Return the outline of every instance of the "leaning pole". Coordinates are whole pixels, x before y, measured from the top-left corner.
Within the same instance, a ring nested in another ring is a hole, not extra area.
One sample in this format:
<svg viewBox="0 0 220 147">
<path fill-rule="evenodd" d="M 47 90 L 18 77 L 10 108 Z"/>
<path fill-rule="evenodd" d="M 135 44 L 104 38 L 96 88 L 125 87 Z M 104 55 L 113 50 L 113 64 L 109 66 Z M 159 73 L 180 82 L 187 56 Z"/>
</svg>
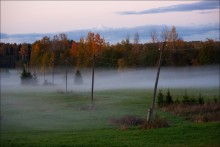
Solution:
<svg viewBox="0 0 220 147">
<path fill-rule="evenodd" d="M 154 110 L 155 100 L 157 88 L 159 77 L 160 72 L 161 62 L 163 51 L 166 45 L 166 41 L 165 43 L 164 41 L 162 49 L 160 50 L 160 54 L 157 73 L 155 84 L 154 91 L 152 99 L 151 109 L 150 107 L 148 110 L 147 122 L 149 126 L 148 127 L 150 128 L 152 123 L 152 119 Z"/>
<path fill-rule="evenodd" d="M 93 101 L 94 87 L 94 70 L 95 66 L 94 68 L 95 64 L 95 55 L 93 55 L 93 59 L 92 70 L 92 83 L 91 96 L 91 101 L 93 105 Z"/>
</svg>

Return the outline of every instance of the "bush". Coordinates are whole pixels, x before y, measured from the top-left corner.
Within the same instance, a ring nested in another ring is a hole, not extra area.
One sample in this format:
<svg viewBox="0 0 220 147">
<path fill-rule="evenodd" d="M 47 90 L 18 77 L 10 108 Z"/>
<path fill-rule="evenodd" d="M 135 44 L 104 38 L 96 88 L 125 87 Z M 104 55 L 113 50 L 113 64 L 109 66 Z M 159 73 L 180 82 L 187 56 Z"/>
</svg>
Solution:
<svg viewBox="0 0 220 147">
<path fill-rule="evenodd" d="M 157 128 L 168 127 L 169 126 L 168 123 L 167 119 L 164 117 L 160 117 L 160 116 L 156 114 L 152 122 L 151 128 Z"/>
<path fill-rule="evenodd" d="M 157 96 L 157 103 L 159 107 L 162 107 L 164 104 L 164 96 L 161 89 L 160 91 L 159 89 L 159 92 Z"/>
<path fill-rule="evenodd" d="M 151 128 L 157 128 L 168 127 L 169 125 L 167 119 L 165 117 L 161 117 L 157 114 L 156 114 L 152 121 L 151 126 L 149 126 L 149 125 L 146 120 L 142 125 L 143 130 L 144 129 Z"/>
<path fill-rule="evenodd" d="M 220 121 L 220 108 L 219 104 L 213 103 L 208 104 L 210 105 L 202 105 L 198 104 L 192 105 L 187 105 L 181 104 L 169 105 L 165 107 L 162 108 L 163 111 L 170 112 L 178 116 L 180 116 L 186 119 L 187 120 L 189 120 L 197 122 L 207 122 Z"/>
<path fill-rule="evenodd" d="M 123 117 L 116 119 L 117 118 L 112 118 L 109 120 L 110 124 L 114 125 L 119 126 L 121 130 L 125 130 L 129 129 L 129 127 L 135 126 L 139 126 L 144 129 L 153 128 L 158 128 L 167 127 L 169 126 L 168 123 L 167 119 L 163 117 L 161 117 L 157 114 L 156 114 L 152 121 L 151 127 L 150 128 L 147 122 L 147 120 L 140 118 L 136 116 L 127 115 Z"/>
<path fill-rule="evenodd" d="M 110 124 L 120 126 L 121 129 L 123 130 L 127 129 L 132 126 L 137 126 L 143 124 L 144 120 L 136 116 L 127 115 L 121 118 L 115 119 L 117 118 L 112 118 L 109 120 Z"/>
</svg>

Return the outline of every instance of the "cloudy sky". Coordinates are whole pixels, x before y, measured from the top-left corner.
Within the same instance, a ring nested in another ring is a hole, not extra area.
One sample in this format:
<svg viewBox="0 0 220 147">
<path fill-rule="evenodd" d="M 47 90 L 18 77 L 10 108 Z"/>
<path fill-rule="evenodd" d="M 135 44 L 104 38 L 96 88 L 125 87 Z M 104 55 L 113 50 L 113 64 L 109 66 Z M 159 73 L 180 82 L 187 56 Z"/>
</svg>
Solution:
<svg viewBox="0 0 220 147">
<path fill-rule="evenodd" d="M 165 25 L 172 26 L 170 25 L 189 27 L 200 26 L 219 25 L 219 1 L 185 1 L 180 1 L 110 1 L 1 1 L 1 33 L 14 34 L 37 33 L 51 33 L 71 31 L 75 30 L 93 28 L 103 29 L 106 28 L 127 28 L 148 25 Z"/>
</svg>

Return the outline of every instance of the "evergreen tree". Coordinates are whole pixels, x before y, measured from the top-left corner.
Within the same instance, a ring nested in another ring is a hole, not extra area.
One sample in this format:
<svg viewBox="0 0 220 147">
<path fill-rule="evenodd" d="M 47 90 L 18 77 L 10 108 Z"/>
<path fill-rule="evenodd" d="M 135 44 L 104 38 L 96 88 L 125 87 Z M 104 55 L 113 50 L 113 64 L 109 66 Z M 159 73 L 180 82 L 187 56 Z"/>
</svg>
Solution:
<svg viewBox="0 0 220 147">
<path fill-rule="evenodd" d="M 29 71 L 29 69 L 28 71 L 26 66 L 23 67 L 23 72 L 22 72 L 20 77 L 21 79 L 21 84 L 36 84 L 37 83 L 37 79 L 36 74 L 34 77 Z"/>
<path fill-rule="evenodd" d="M 75 75 L 74 83 L 77 84 L 82 84 L 83 82 L 82 76 L 80 71 L 77 69 Z"/>
<path fill-rule="evenodd" d="M 159 107 L 162 107 L 164 104 L 164 96 L 161 89 L 160 91 L 159 89 L 159 92 L 157 98 L 158 99 L 157 103 Z"/>
<path fill-rule="evenodd" d="M 166 95 L 166 99 L 165 103 L 169 105 L 169 104 L 173 104 L 173 100 L 169 90 L 169 88 Z"/>
</svg>

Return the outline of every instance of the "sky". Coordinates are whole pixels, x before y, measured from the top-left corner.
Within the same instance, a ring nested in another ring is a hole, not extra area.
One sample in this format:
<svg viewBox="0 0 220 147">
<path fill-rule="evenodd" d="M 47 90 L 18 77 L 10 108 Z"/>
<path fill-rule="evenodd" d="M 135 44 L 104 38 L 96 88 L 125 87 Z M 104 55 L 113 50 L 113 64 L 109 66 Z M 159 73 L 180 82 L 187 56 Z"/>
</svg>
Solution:
<svg viewBox="0 0 220 147">
<path fill-rule="evenodd" d="M 50 33 L 63 32 L 84 29 L 95 28 L 99 29 L 114 28 L 128 28 L 147 25 L 166 25 L 183 26 L 188 27 L 213 25 L 219 24 L 219 1 L 185 1 L 180 1 L 1 1 L 1 33 L 14 34 L 37 33 Z"/>
</svg>

